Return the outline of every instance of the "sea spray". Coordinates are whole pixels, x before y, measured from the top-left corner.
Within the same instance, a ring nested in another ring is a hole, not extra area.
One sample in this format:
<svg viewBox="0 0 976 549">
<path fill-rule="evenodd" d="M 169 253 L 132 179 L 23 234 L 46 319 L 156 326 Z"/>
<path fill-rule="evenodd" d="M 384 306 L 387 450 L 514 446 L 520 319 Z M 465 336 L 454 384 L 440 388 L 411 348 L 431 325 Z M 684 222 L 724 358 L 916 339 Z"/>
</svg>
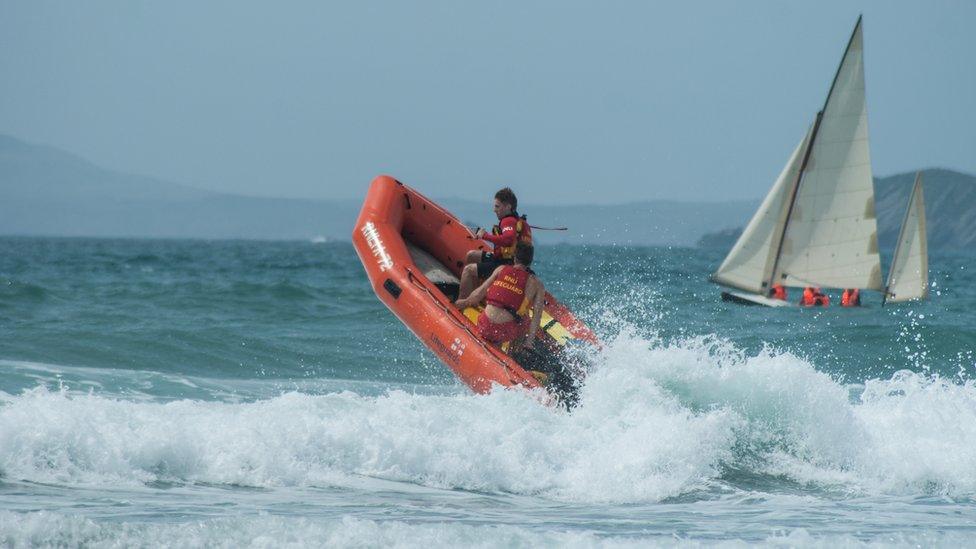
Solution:
<svg viewBox="0 0 976 549">
<path fill-rule="evenodd" d="M 870 380 L 866 382 L 860 405 L 854 411 L 868 433 L 864 443 L 870 451 L 862 454 L 863 459 L 859 464 L 859 475 L 873 480 L 882 489 L 896 493 L 919 493 L 971 497 L 976 494 L 976 384 L 972 379 L 961 383 L 935 376 L 927 376 L 909 371 L 899 371 L 888 380 Z"/>
</svg>

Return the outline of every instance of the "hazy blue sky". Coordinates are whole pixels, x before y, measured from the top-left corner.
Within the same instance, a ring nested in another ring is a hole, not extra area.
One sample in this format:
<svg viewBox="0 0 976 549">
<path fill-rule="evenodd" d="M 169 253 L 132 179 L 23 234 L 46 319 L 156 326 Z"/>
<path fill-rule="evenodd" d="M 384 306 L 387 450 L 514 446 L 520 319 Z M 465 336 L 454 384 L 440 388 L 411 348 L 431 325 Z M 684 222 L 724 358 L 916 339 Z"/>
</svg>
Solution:
<svg viewBox="0 0 976 549">
<path fill-rule="evenodd" d="M 203 188 L 257 195 L 358 199 L 374 174 L 390 173 L 434 196 L 481 198 L 508 183 L 526 200 L 558 203 L 619 202 L 642 199 L 703 199 L 758 198 L 763 196 L 822 103 L 858 13 L 864 13 L 867 91 L 874 171 L 878 176 L 932 165 L 976 173 L 976 1 L 659 2 L 465 2 L 457 0 L 405 2 L 219 2 L 177 1 L 57 2 L 0 0 L 0 133 L 71 150 L 105 167 L 157 176 Z"/>
</svg>

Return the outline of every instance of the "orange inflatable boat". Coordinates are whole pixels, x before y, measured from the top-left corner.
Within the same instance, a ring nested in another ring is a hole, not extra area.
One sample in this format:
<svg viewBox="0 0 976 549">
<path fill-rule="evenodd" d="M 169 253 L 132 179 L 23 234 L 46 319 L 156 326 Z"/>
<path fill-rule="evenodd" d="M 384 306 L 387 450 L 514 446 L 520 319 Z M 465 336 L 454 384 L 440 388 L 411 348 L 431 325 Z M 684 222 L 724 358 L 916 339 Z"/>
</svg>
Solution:
<svg viewBox="0 0 976 549">
<path fill-rule="evenodd" d="M 457 295 L 463 261 L 469 251 L 487 249 L 488 244 L 479 239 L 453 215 L 413 189 L 388 176 L 378 176 L 371 184 L 352 236 L 356 251 L 380 300 L 465 383 L 478 393 L 488 393 L 493 386 L 534 388 L 542 386 L 538 378 L 547 378 L 545 387 L 568 406 L 573 403 L 581 369 L 577 353 L 569 352 L 574 343 L 597 344 L 596 335 L 548 292 L 534 350 L 512 357 L 484 341 L 477 332 L 476 323 L 480 310 L 473 307 L 461 312 L 452 304 Z M 544 372 L 546 376 L 532 375 L 526 370 Z"/>
</svg>

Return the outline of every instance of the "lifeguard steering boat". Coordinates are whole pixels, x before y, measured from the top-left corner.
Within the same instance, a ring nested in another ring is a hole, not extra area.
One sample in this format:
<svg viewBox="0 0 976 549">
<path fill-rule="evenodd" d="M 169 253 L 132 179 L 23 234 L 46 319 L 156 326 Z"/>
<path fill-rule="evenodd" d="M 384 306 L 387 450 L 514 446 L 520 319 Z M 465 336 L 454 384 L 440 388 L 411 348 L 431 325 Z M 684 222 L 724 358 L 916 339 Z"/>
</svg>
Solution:
<svg viewBox="0 0 976 549">
<path fill-rule="evenodd" d="M 475 328 L 480 308 L 469 308 L 462 312 L 455 307 L 463 261 L 469 251 L 485 249 L 487 245 L 453 215 L 413 189 L 388 176 L 378 176 L 371 184 L 352 235 L 354 246 L 379 299 L 466 384 L 479 393 L 488 393 L 494 386 L 536 388 L 543 386 L 566 405 L 572 405 L 582 370 L 576 354 L 567 351 L 575 343 L 597 345 L 598 341 L 594 333 L 548 292 L 534 350 L 510 356 L 482 339 Z M 549 381 L 544 385 L 526 370 L 544 372 Z"/>
</svg>

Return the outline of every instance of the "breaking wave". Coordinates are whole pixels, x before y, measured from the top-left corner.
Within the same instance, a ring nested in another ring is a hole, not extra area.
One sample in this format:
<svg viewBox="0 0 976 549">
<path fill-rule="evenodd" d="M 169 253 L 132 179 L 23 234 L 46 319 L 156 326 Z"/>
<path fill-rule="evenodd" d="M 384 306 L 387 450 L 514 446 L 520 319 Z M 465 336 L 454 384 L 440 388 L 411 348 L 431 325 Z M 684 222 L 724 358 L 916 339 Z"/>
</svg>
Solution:
<svg viewBox="0 0 976 549">
<path fill-rule="evenodd" d="M 315 394 L 292 392 L 248 402 L 225 400 L 181 400 L 157 402 L 40 386 L 15 394 L 0 393 L 0 474 L 4 479 L 70 485 L 135 485 L 154 482 L 225 484 L 239 486 L 347 486 L 363 476 L 439 488 L 530 495 L 561 501 L 600 503 L 654 502 L 676 497 L 701 497 L 738 490 L 800 490 L 844 496 L 881 493 L 968 496 L 976 494 L 976 385 L 903 371 L 887 379 L 845 386 L 793 354 L 767 349 L 752 356 L 715 337 L 697 337 L 665 342 L 624 330 L 604 346 L 583 391 L 582 405 L 572 413 L 543 408 L 531 394 L 500 390 L 490 395 L 422 394 L 393 389 L 377 396 L 348 391 Z"/>
</svg>

